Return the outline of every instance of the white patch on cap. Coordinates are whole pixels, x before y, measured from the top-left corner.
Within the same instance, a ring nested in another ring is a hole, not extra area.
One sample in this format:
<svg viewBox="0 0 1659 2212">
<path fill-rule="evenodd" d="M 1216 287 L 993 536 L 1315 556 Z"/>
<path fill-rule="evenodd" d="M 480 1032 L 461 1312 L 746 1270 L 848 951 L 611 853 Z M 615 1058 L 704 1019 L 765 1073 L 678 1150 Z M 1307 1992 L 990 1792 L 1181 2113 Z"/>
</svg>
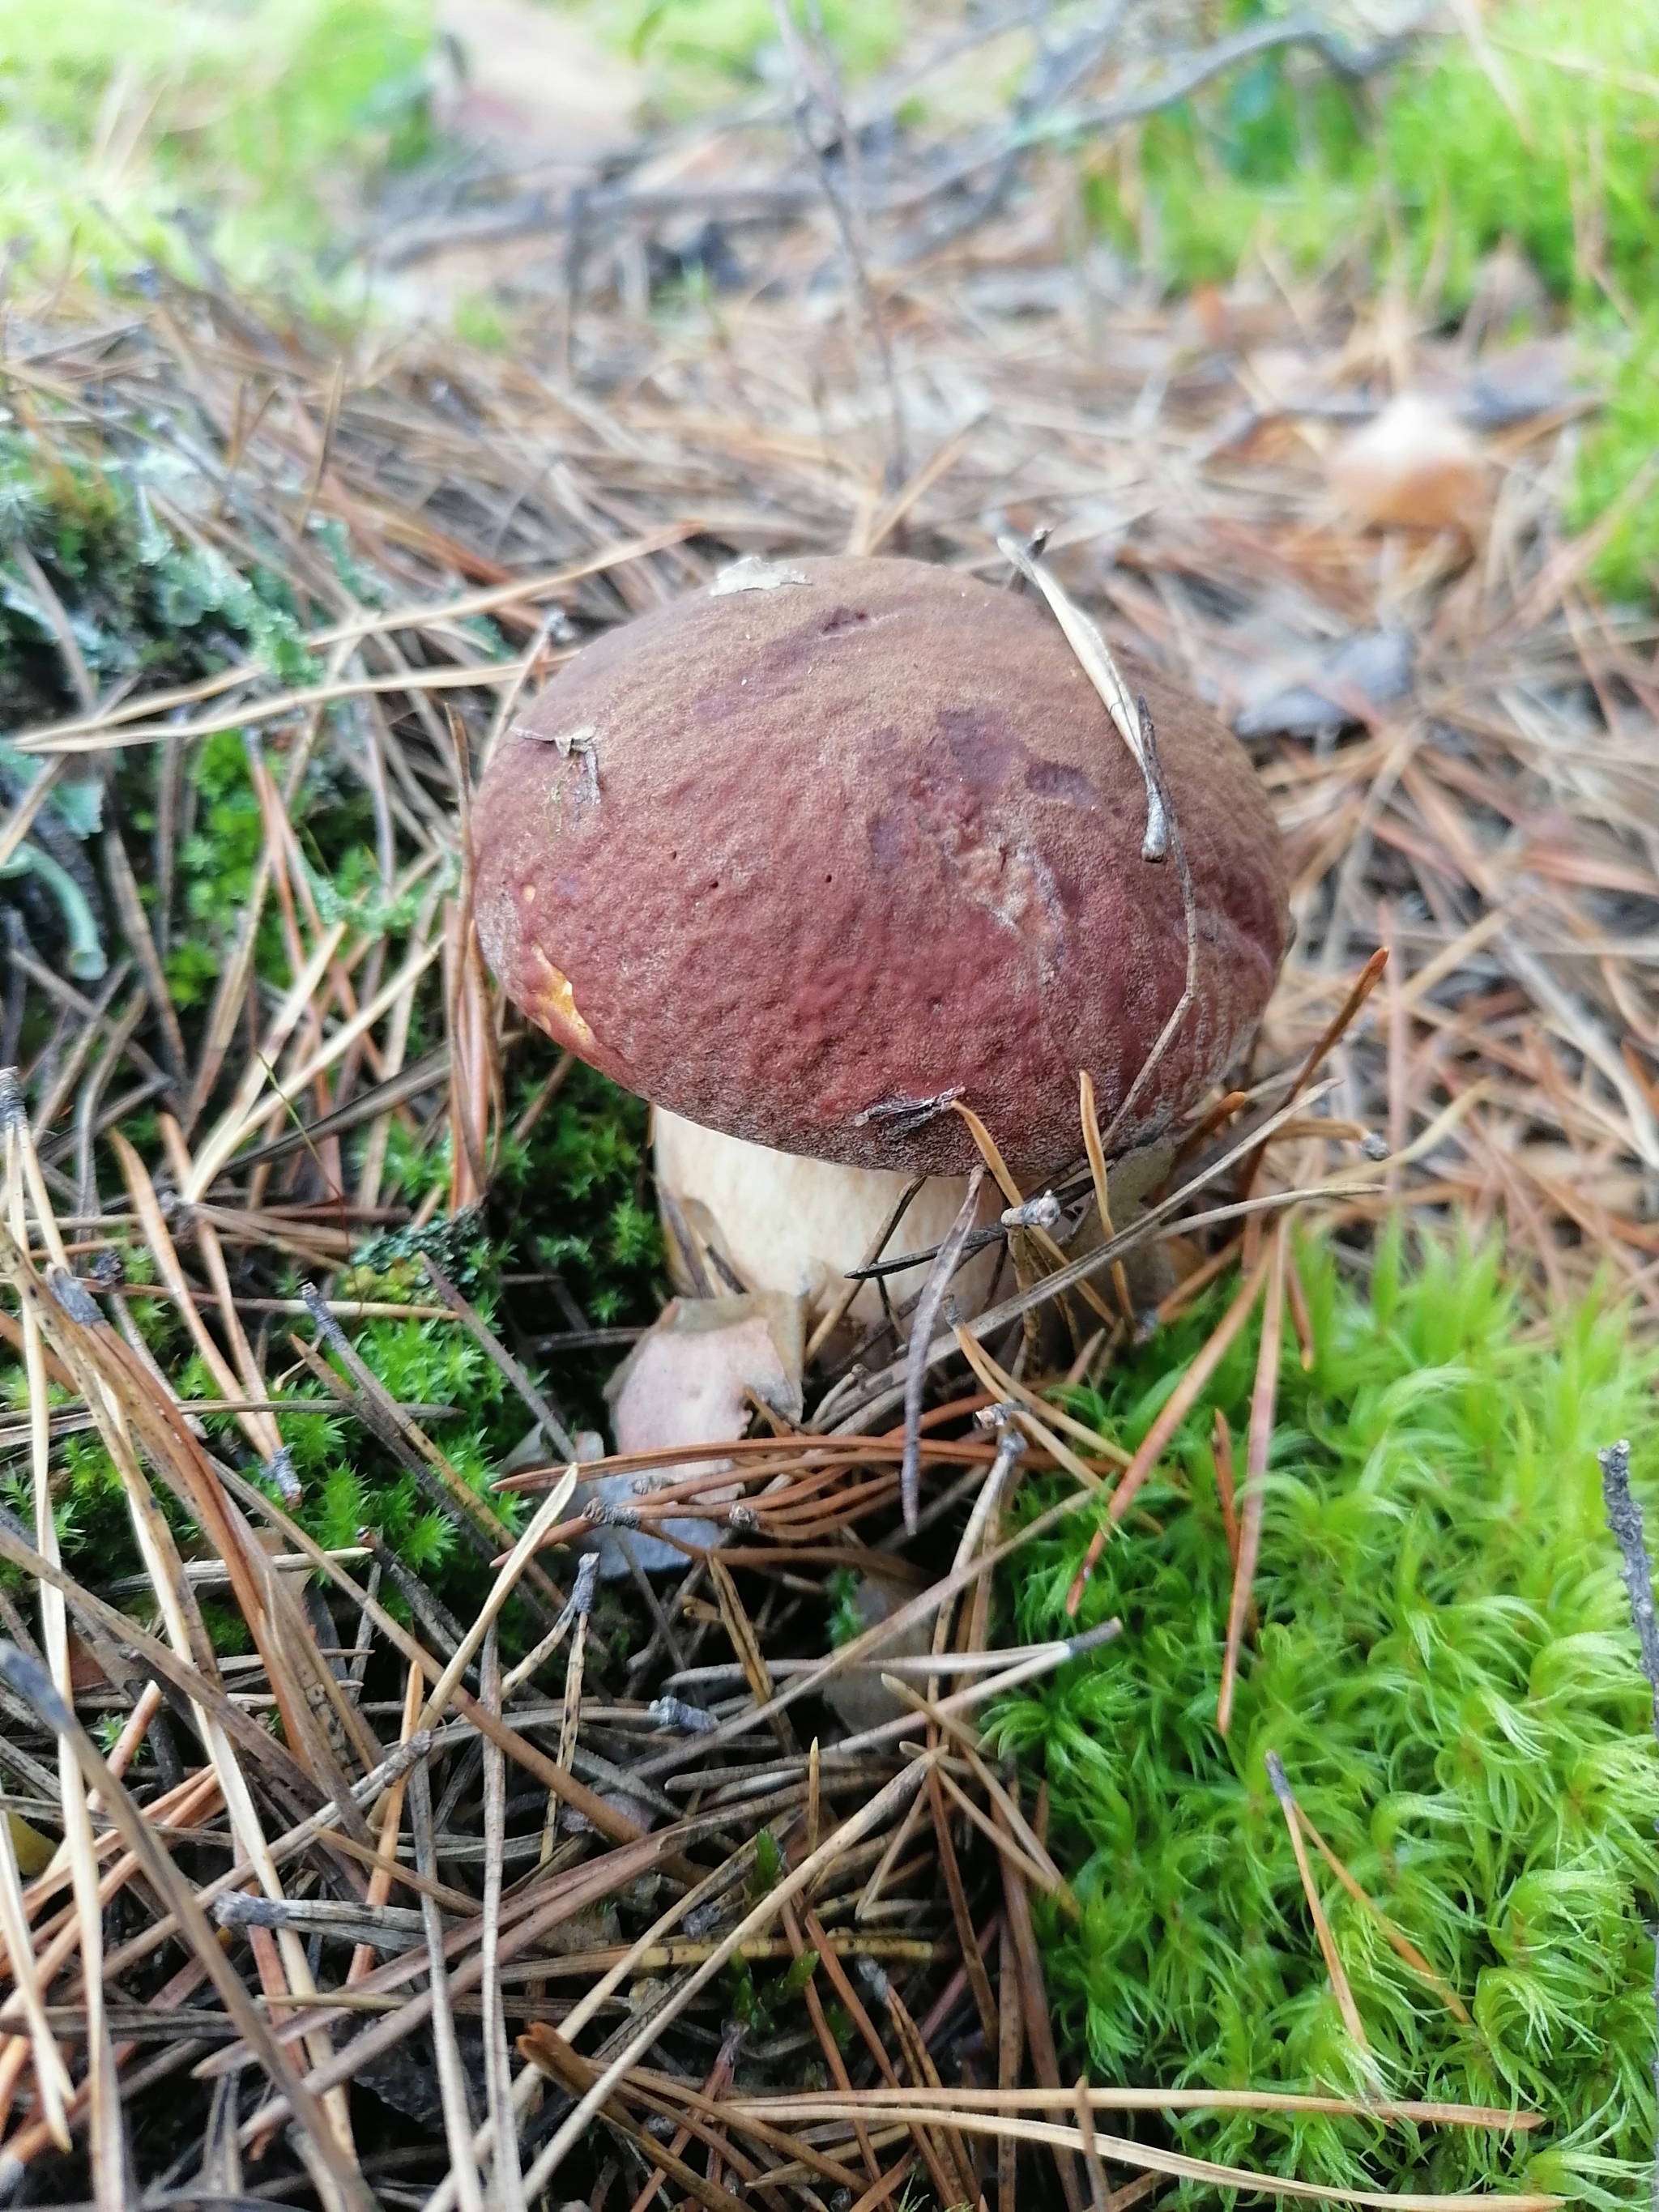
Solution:
<svg viewBox="0 0 1659 2212">
<path fill-rule="evenodd" d="M 747 591 L 772 591 L 785 586 L 808 586 L 810 579 L 799 569 L 769 562 L 760 556 L 750 554 L 719 572 L 710 588 L 710 596 L 723 596 Z"/>
</svg>

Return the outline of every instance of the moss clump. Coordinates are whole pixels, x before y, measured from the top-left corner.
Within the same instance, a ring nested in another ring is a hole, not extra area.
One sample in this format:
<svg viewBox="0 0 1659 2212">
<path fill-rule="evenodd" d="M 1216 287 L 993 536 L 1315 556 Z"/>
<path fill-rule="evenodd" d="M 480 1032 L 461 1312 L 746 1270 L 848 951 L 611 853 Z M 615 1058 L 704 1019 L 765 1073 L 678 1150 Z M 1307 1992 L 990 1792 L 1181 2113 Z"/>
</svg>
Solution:
<svg viewBox="0 0 1659 2212">
<path fill-rule="evenodd" d="M 1051 1994 L 1064 2036 L 1108 2081 L 1360 2092 L 1370 2077 L 1340 2022 L 1264 1759 L 1277 1749 L 1304 1809 L 1359 1882 L 1461 1996 L 1473 2018 L 1462 2025 L 1315 1859 L 1322 1899 L 1370 2044 L 1376 2080 L 1398 2094 L 1519 2106 L 1545 2118 L 1531 2136 L 1212 2114 L 1169 2123 L 1182 2149 L 1334 2185 L 1443 2191 L 1520 2182 L 1609 2209 L 1644 2194 L 1654 2124 L 1653 1909 L 1659 1765 L 1615 1551 L 1604 1526 L 1595 1449 L 1623 1434 L 1635 1441 L 1637 1472 L 1654 1468 L 1653 1364 L 1615 1317 L 1589 1308 L 1522 1336 L 1498 1249 L 1431 1250 L 1407 1273 L 1396 1231 L 1381 1247 L 1369 1302 L 1340 1283 L 1326 1253 L 1303 1253 L 1317 1351 L 1309 1375 L 1287 1348 L 1267 1482 L 1254 1638 L 1227 1741 L 1214 1728 L 1231 1577 L 1208 1439 L 1213 1405 L 1243 1434 L 1256 1347 L 1237 1346 L 1091 1581 L 1082 1620 L 1121 1616 L 1122 1638 L 999 1714 L 996 1734 L 1049 1784 L 1054 1847 L 1083 1903 L 1082 1922 L 1044 1927 Z M 1212 1308 L 1158 1341 L 1100 1398 L 1079 1393 L 1077 1407 L 1129 1446 L 1143 1435 L 1216 1315 Z M 1065 1593 L 1093 1528 L 1083 1514 L 1035 1549 L 1012 1597 L 1020 1638 L 1063 1632 Z"/>
<path fill-rule="evenodd" d="M 1640 471 L 1659 453 L 1659 301 L 1655 301 L 1640 327 L 1607 356 L 1608 396 L 1602 414 L 1587 427 L 1568 521 L 1574 529 L 1586 529 L 1621 500 Z M 1624 498 L 1595 571 L 1607 589 L 1628 599 L 1659 586 L 1659 492 L 1651 483 L 1634 502 Z"/>
<path fill-rule="evenodd" d="M 86 0 L 52 11 L 27 0 L 0 0 L 0 221 L 53 269 L 69 257 L 116 269 L 131 265 L 135 247 L 167 263 L 189 255 L 179 206 L 220 264 L 245 278 L 293 277 L 307 292 L 316 289 L 315 258 L 331 244 L 353 191 L 429 150 L 432 22 L 428 0 L 248 0 L 229 10 L 191 0 L 158 0 L 136 9 L 118 0 Z"/>
<path fill-rule="evenodd" d="M 596 27 L 623 43 L 637 58 L 648 57 L 668 72 L 665 90 L 672 106 L 683 106 L 762 74 L 761 58 L 778 46 L 777 20 L 769 0 L 628 0 L 627 5 L 595 15 Z M 856 77 L 880 65 L 897 46 L 905 29 L 905 11 L 897 0 L 827 0 L 817 16 L 842 66 Z"/>
<path fill-rule="evenodd" d="M 304 633 L 330 611 L 283 577 L 256 515 L 243 532 L 249 556 L 240 568 L 167 520 L 149 489 L 162 476 L 185 509 L 200 483 L 159 444 L 112 442 L 94 465 L 33 428 L 0 433 L 0 510 L 14 553 L 0 564 L 0 702 L 13 728 L 76 708 L 51 611 L 16 548 L 32 555 L 100 692 L 131 677 L 156 688 L 251 659 L 293 684 L 316 674 Z M 649 1322 L 665 1297 L 659 1234 L 648 1185 L 643 1103 L 578 1067 L 523 1139 L 507 1136 L 486 1203 L 475 1213 L 367 1240 L 338 1285 L 343 1296 L 423 1306 L 434 1302 L 417 1258 L 428 1248 L 535 1370 L 539 1363 L 507 1323 L 502 1274 L 551 1276 L 592 1326 Z M 118 823 L 149 912 L 191 1066 L 265 843 L 245 733 L 233 729 L 192 743 L 172 813 L 172 884 L 164 915 L 156 878 L 164 749 L 136 749 L 114 779 L 66 777 L 40 813 L 28 844 L 60 863 L 78 897 L 98 975 L 123 950 L 95 860 L 100 824 Z M 460 1613 L 475 1611 L 489 1579 L 478 1553 L 358 1423 L 341 1419 L 286 1347 L 289 1321 L 254 1322 L 261 1369 L 280 1396 L 319 1395 L 318 1412 L 284 1407 L 278 1422 L 305 1492 L 300 1519 L 325 1544 L 349 1546 L 368 1522 Z M 351 1331 L 364 1358 L 399 1401 L 443 1409 L 431 1432 L 480 1492 L 530 1426 L 530 1413 L 459 1322 L 377 1319 Z M 354 935 L 385 938 L 389 962 L 404 958 L 420 913 L 453 877 L 442 862 L 399 896 L 381 884 L 371 799 L 330 744 L 319 745 L 289 808 L 314 899 L 325 921 L 349 920 Z M 54 1446 L 52 1490 L 65 1564 L 98 1586 L 141 1571 L 117 1471 L 95 1434 L 75 1431 Z M 439 1082 L 395 1121 L 380 1197 L 411 1212 L 451 1180 L 444 1095 Z M 33 876 L 0 883 L 0 922 L 41 961 L 81 975 L 66 916 Z M 131 1313 L 162 1369 L 186 1398 L 219 1395 L 170 1302 L 137 1295 Z M 614 1347 L 562 1358 L 546 1380 L 574 1425 L 599 1425 Z M 512 1320 L 529 1334 L 571 1331 L 568 1310 L 549 1280 L 511 1286 Z M 291 978 L 280 902 L 265 900 L 253 957 L 259 983 L 279 996 Z M 535 1039 L 514 1055 L 505 1127 L 514 1130 L 555 1064 L 551 1048 Z M 356 563 L 336 526 L 313 526 L 313 548 L 360 601 L 374 602 L 386 587 Z M 295 1294 L 300 1276 L 284 1261 L 232 1251 L 236 1289 L 260 1296 Z M 33 1521 L 28 1452 L 17 1443 L 0 1463 L 0 1504 Z M 33 995 L 13 1048 L 27 1070 L 51 1047 L 54 1009 Z M 234 1416 L 209 1417 L 215 1449 L 252 1477 L 258 1463 Z M 15 803 L 40 763 L 0 744 L 0 802 Z M 442 1034 L 435 977 L 410 1030 L 411 1061 Z M 27 1395 L 21 1362 L 0 1346 L 0 1399 L 21 1411 Z M 124 1132 L 155 1166 L 161 1151 L 153 1113 L 129 1115 Z M 371 1138 L 366 1124 L 344 1139 L 345 1187 L 356 1189 Z M 142 1243 L 121 1246 L 119 1279 L 143 1286 L 155 1273 Z M 190 1516 L 163 1494 L 161 1502 L 187 1554 L 202 1548 Z M 266 759 L 282 773 L 282 738 L 266 738 Z"/>
<path fill-rule="evenodd" d="M 1362 240 L 1386 253 L 1392 224 L 1419 280 L 1433 260 L 1442 302 L 1454 311 L 1468 301 L 1480 258 L 1507 238 L 1520 246 L 1553 293 L 1585 308 L 1605 305 L 1602 275 L 1643 300 L 1659 291 L 1659 238 L 1651 218 L 1659 148 L 1646 124 L 1659 58 L 1659 19 L 1608 0 L 1514 0 L 1487 15 L 1488 53 L 1479 58 L 1461 38 L 1425 41 L 1364 94 L 1332 76 L 1322 64 L 1297 49 L 1275 50 L 1224 74 L 1201 94 L 1152 118 L 1140 137 L 1133 181 L 1151 195 L 1163 264 L 1179 284 L 1227 277 L 1260 226 L 1310 262 L 1352 248 L 1355 238 L 1332 220 L 1341 204 L 1360 213 Z M 1123 218 L 1123 171 L 1114 161 L 1098 168 L 1091 182 L 1093 205 L 1103 222 Z M 1601 269 L 1583 249 L 1592 229 L 1601 244 Z M 1273 12 L 1254 4 L 1237 11 L 1243 20 Z"/>
</svg>

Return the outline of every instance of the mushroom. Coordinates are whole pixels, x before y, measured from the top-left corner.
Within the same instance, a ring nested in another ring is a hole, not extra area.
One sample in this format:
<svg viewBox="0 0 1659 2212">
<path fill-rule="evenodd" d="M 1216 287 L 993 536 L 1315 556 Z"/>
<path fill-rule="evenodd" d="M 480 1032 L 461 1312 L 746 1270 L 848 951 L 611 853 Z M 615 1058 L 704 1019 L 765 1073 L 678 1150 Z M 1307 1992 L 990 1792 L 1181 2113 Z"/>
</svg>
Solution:
<svg viewBox="0 0 1659 2212">
<path fill-rule="evenodd" d="M 662 1186 L 704 1227 L 744 1288 L 800 1292 L 821 1312 L 878 1235 L 908 1178 L 929 1177 L 897 1231 L 895 1253 L 927 1249 L 954 1217 L 977 1149 L 957 1101 L 977 1113 L 1027 1194 L 1079 1152 L 1079 1072 L 1087 1070 L 1109 1122 L 1153 1056 L 1114 1150 L 1152 1141 L 1234 1062 L 1259 1022 L 1289 937 L 1285 867 L 1266 797 L 1242 746 L 1188 692 L 1129 653 L 1118 656 L 1129 695 L 1146 700 L 1190 880 L 1196 957 L 1192 1000 L 1161 1055 L 1153 1051 L 1187 984 L 1189 934 L 1180 870 L 1148 862 L 1149 783 L 1060 624 L 1042 600 L 913 560 L 829 557 L 780 568 L 750 558 L 702 589 L 599 638 L 549 685 L 495 750 L 474 804 L 476 921 L 487 957 L 514 1001 L 555 1040 L 654 1103 Z"/>
<path fill-rule="evenodd" d="M 743 1284 L 801 1297 L 810 1320 L 823 1319 L 842 1300 L 848 1273 L 863 1265 L 898 1215 L 884 1248 L 888 1255 L 932 1251 L 947 1235 L 964 1200 L 966 1178 L 931 1176 L 904 1201 L 915 1179 L 898 1171 L 853 1166 L 774 1149 L 708 1127 L 659 1106 L 653 1114 L 653 1168 L 672 1227 L 668 1243 L 671 1273 L 682 1291 L 696 1286 L 679 1242 L 686 1232 L 712 1249 Z M 995 1270 L 995 1255 L 987 1251 L 969 1259 L 955 1279 L 954 1293 L 964 1310 L 988 1291 Z M 885 1285 L 890 1301 L 901 1305 L 922 1285 L 928 1271 L 925 1263 L 887 1273 Z M 854 1324 L 874 1319 L 881 1310 L 880 1291 L 869 1280 L 841 1309 Z M 981 1222 L 994 1220 L 998 1205 L 988 1194 L 979 1209 Z"/>
</svg>

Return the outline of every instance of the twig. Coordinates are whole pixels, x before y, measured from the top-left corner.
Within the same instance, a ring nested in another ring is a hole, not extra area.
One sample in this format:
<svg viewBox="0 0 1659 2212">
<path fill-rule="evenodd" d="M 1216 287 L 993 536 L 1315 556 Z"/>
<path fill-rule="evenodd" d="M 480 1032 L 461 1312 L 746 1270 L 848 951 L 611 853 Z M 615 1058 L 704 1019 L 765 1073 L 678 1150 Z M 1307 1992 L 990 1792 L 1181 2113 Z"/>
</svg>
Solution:
<svg viewBox="0 0 1659 2212">
<path fill-rule="evenodd" d="M 912 1534 L 916 1529 L 920 1486 L 920 1428 L 929 1345 L 933 1325 L 957 1267 L 977 1210 L 986 1169 L 975 1165 L 956 1220 L 937 1254 L 914 1316 L 905 1371 L 904 1401 L 904 1454 L 901 1468 L 901 1497 L 905 1526 Z"/>
<path fill-rule="evenodd" d="M 787 0 L 773 0 L 773 13 L 782 44 L 795 74 L 794 117 L 800 140 L 817 173 L 820 187 L 839 235 L 853 283 L 857 290 L 876 352 L 887 404 L 888 436 L 885 480 L 888 492 L 897 492 L 907 473 L 904 416 L 889 337 L 867 265 L 859 183 L 857 140 L 844 114 L 829 56 L 810 51 Z M 849 181 L 849 198 L 844 201 L 834 181 L 827 154 L 820 148 L 811 127 L 811 105 L 815 95 L 835 130 Z"/>
<path fill-rule="evenodd" d="M 572 1462 L 578 1456 L 568 1431 L 544 1394 L 428 1254 L 420 1255 L 422 1269 L 443 1301 L 456 1313 L 536 1419 L 552 1449 L 563 1459 Z"/>
</svg>

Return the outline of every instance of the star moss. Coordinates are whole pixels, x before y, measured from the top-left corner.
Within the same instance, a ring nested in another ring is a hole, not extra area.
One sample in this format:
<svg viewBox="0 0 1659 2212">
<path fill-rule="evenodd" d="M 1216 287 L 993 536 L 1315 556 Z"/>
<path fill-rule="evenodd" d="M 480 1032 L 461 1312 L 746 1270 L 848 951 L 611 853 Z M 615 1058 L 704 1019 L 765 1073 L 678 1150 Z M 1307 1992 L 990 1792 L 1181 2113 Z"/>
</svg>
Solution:
<svg viewBox="0 0 1659 2212">
<path fill-rule="evenodd" d="M 1257 1346 L 1237 1344 L 1093 1575 L 1079 1625 L 1121 1615 L 1122 1638 L 998 1712 L 994 1735 L 1051 1793 L 1051 1844 L 1082 1902 L 1080 1922 L 1038 1905 L 1058 2036 L 1102 2081 L 1392 2094 L 1518 2106 L 1543 2117 L 1529 2136 L 1202 2113 L 1166 2123 L 1182 2150 L 1339 2185 L 1441 2190 L 1524 2184 L 1607 2208 L 1644 2196 L 1653 2136 L 1655 1832 L 1659 1765 L 1616 1553 L 1603 1520 L 1595 1447 L 1628 1435 L 1650 1505 L 1656 1494 L 1655 1360 L 1604 1306 L 1524 1329 L 1496 1246 L 1432 1249 L 1407 1268 L 1398 1229 L 1379 1247 L 1369 1298 L 1344 1281 L 1320 1246 L 1301 1250 L 1316 1345 L 1311 1372 L 1286 1346 L 1267 1488 L 1254 1631 L 1228 1738 L 1215 1724 L 1231 1577 L 1209 1438 L 1217 1405 L 1243 1443 Z M 1466 2022 L 1408 1966 L 1310 1850 L 1316 1876 L 1370 2048 L 1362 2055 L 1344 2029 L 1264 1759 L 1278 1751 L 1302 1808 L 1354 1877 L 1462 2000 Z M 1132 1448 L 1218 1316 L 1213 1302 L 1149 1346 L 1102 1395 L 1074 1393 L 1073 1408 Z M 1097 1517 L 1081 1513 L 1034 1547 L 1011 1597 L 1021 1638 L 1065 1632 L 1064 1599 Z"/>
</svg>

